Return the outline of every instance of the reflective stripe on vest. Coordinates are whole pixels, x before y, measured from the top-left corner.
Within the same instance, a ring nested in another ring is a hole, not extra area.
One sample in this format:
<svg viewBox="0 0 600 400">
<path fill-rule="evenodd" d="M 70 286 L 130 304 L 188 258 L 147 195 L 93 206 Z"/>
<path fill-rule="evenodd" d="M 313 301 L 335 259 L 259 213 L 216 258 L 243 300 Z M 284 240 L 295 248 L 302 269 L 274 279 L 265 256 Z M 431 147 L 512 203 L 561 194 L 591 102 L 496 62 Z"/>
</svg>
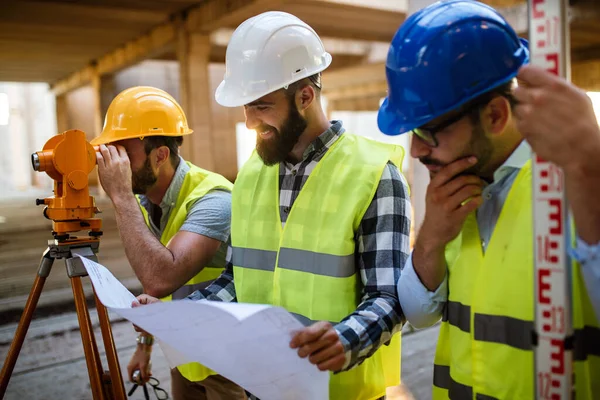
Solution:
<svg viewBox="0 0 600 400">
<path fill-rule="evenodd" d="M 503 316 L 476 314 L 474 316 L 474 336 L 475 340 L 505 344 L 512 347 L 525 350 L 533 350 L 532 342 L 533 322 Z M 589 355 L 600 356 L 600 328 L 586 326 L 582 329 L 575 329 L 574 334 L 574 361 L 585 361 Z M 443 320 L 467 333 L 470 333 L 470 307 L 457 302 L 449 301 L 447 305 Z"/>
<path fill-rule="evenodd" d="M 233 186 L 229 181 L 222 176 L 195 166 L 188 162 L 190 169 L 186 175 L 180 189 L 176 203 L 172 210 L 160 240 L 163 245 L 167 246 L 172 237 L 178 232 L 185 221 L 190 206 L 213 189 L 231 191 Z M 220 275 L 224 269 L 224 265 L 217 265 L 209 264 L 184 285 L 162 300 L 167 301 L 174 299 L 182 299 L 186 297 L 197 289 L 204 288 Z M 177 367 L 181 374 L 190 381 L 202 381 L 207 377 L 217 373 L 198 363 L 188 363 Z M 145 209 L 140 205 L 146 224 L 150 226 L 148 215 Z"/>
<path fill-rule="evenodd" d="M 453 380 L 450 374 L 450 369 L 448 366 L 434 365 L 433 374 L 433 379 L 434 385 L 440 388 L 448 390 L 448 396 L 452 399 L 473 399 L 473 388 L 469 386 L 463 385 Z M 475 394 L 475 400 L 499 400 L 494 397 L 481 394 Z"/>
<path fill-rule="evenodd" d="M 279 254 L 278 268 L 305 272 L 318 275 L 337 277 L 351 277 L 355 272 L 354 255 L 341 256 L 337 256 L 329 254 L 323 254 L 302 250 L 286 248 L 281 248 Z M 277 258 L 277 252 L 253 249 L 249 249 L 234 247 L 232 254 L 232 262 L 236 266 L 267 271 L 274 271 Z"/>
<path fill-rule="evenodd" d="M 446 247 L 446 256 L 449 272 L 449 298 L 442 321 L 435 359 L 433 399 L 491 398 L 504 399 L 534 398 L 533 323 L 534 308 L 533 299 L 533 257 L 531 201 L 531 171 L 528 163 L 519 173 L 504 204 L 485 255 L 482 252 L 477 222 L 474 213 L 467 218 L 458 237 Z M 574 365 L 577 398 L 589 400 L 600 398 L 600 326 L 596 319 L 578 265 L 573 266 L 573 311 L 575 356 Z"/>
<path fill-rule="evenodd" d="M 234 267 L 236 295 L 239 302 L 271 304 L 284 307 L 305 325 L 324 320 L 335 324 L 355 311 L 361 299 L 361 281 L 355 261 L 356 244 L 354 238 L 363 216 L 374 196 L 384 168 L 389 160 L 401 166 L 401 150 L 394 146 L 376 142 L 349 134 L 343 134 L 318 163 L 308 178 L 293 205 L 283 228 L 279 213 L 279 166 L 266 167 L 255 152 L 238 174 L 232 197 L 232 260 Z M 330 400 L 379 398 L 384 395 L 386 387 L 399 384 L 400 373 L 400 334 L 393 336 L 388 346 L 383 346 L 371 357 L 349 371 L 330 375 Z"/>
</svg>

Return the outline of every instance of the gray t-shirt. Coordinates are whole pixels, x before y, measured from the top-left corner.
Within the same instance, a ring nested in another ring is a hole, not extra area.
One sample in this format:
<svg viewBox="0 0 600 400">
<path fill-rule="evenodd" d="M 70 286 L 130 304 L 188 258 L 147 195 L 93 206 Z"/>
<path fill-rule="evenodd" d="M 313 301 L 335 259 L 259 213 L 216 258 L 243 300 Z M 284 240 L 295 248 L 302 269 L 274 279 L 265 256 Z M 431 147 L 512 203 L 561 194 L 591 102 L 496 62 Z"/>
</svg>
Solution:
<svg viewBox="0 0 600 400">
<path fill-rule="evenodd" d="M 192 204 L 180 230 L 196 233 L 223 242 L 214 257 L 211 263 L 224 266 L 228 240 L 230 232 L 231 212 L 231 193 L 223 190 L 213 190 Z M 143 195 L 139 195 L 140 203 L 147 211 L 150 221 L 150 229 L 159 240 L 175 205 L 182 185 L 186 175 L 191 169 L 180 156 L 180 161 L 172 181 L 163 198 L 159 207 L 155 206 Z M 155 223 L 160 208 L 160 227 Z"/>
</svg>

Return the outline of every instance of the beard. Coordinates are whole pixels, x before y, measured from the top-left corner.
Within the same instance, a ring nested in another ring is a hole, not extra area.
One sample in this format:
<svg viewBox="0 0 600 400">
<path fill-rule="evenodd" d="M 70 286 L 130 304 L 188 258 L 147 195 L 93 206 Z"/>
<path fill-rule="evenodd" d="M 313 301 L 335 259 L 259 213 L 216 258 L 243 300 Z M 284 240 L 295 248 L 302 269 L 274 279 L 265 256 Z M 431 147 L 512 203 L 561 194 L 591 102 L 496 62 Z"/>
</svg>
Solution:
<svg viewBox="0 0 600 400">
<path fill-rule="evenodd" d="M 308 123 L 304 117 L 299 112 L 296 106 L 293 95 L 290 100 L 290 111 L 280 130 L 268 125 L 263 125 L 256 130 L 260 132 L 271 130 L 274 134 L 270 139 L 262 139 L 257 132 L 257 139 L 256 150 L 265 165 L 271 166 L 286 160 L 289 154 L 297 143 L 300 137 L 306 128 Z"/>
<path fill-rule="evenodd" d="M 147 157 L 143 166 L 138 170 L 134 172 L 132 170 L 132 185 L 133 193 L 142 195 L 146 194 L 147 190 L 155 184 L 158 179 L 153 170 L 151 166 L 149 158 Z"/>
<path fill-rule="evenodd" d="M 481 122 L 474 125 L 471 138 L 469 142 L 462 151 L 460 156 L 453 161 L 470 156 L 475 156 L 477 160 L 476 164 L 456 175 L 456 176 L 467 175 L 474 175 L 482 177 L 483 173 L 488 166 L 490 160 L 493 152 L 493 145 L 490 139 L 486 136 Z M 422 157 L 418 159 L 425 165 L 446 166 L 444 165 L 450 164 L 428 157 Z M 430 172 L 430 177 L 433 178 L 437 172 Z"/>
</svg>

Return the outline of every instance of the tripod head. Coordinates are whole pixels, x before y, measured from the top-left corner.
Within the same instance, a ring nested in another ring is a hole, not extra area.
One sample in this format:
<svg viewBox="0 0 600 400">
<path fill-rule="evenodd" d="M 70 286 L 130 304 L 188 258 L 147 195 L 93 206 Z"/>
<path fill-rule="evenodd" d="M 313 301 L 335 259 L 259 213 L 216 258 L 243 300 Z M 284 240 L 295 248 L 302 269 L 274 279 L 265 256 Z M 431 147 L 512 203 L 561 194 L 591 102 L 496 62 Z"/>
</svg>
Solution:
<svg viewBox="0 0 600 400">
<path fill-rule="evenodd" d="M 86 141 L 85 133 L 79 130 L 70 130 L 61 134 L 55 135 L 47 141 L 42 150 L 32 154 L 31 158 L 33 170 L 47 173 L 54 181 L 54 196 L 36 200 L 36 205 L 46 205 L 43 212 L 44 216 L 52 221 L 54 238 L 58 240 L 65 240 L 69 238 L 69 233 L 88 230 L 91 237 L 101 236 L 101 219 L 93 217 L 101 211 L 96 207 L 94 198 L 89 195 L 88 176 L 96 164 L 96 148 Z"/>
</svg>

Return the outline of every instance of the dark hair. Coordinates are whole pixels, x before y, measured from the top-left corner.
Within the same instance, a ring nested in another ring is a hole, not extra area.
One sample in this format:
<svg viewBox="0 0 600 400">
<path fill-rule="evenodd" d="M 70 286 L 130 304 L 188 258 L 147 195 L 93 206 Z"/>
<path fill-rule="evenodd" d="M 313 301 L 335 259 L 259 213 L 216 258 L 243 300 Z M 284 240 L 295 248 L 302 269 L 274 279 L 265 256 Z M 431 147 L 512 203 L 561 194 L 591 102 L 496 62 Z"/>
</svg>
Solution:
<svg viewBox="0 0 600 400">
<path fill-rule="evenodd" d="M 320 98 L 321 88 L 322 87 L 321 82 L 321 73 L 319 72 L 308 77 L 292 83 L 288 87 L 285 92 L 288 97 L 293 97 L 298 89 L 298 88 L 302 87 L 307 84 L 313 87 L 315 91 L 317 99 Z"/>
<path fill-rule="evenodd" d="M 143 142 L 146 155 L 150 154 L 151 151 L 162 146 L 165 146 L 169 148 L 170 152 L 169 158 L 173 167 L 177 167 L 179 160 L 179 153 L 178 148 L 182 145 L 183 141 L 183 136 L 149 136 L 144 138 Z"/>
<path fill-rule="evenodd" d="M 515 80 L 513 79 L 508 82 L 501 85 L 483 94 L 468 102 L 463 108 L 464 109 L 472 108 L 472 111 L 470 117 L 474 125 L 480 121 L 480 110 L 494 98 L 500 96 L 506 98 L 510 105 L 512 111 L 517 103 L 517 101 L 513 94 L 513 91 Z"/>
</svg>

